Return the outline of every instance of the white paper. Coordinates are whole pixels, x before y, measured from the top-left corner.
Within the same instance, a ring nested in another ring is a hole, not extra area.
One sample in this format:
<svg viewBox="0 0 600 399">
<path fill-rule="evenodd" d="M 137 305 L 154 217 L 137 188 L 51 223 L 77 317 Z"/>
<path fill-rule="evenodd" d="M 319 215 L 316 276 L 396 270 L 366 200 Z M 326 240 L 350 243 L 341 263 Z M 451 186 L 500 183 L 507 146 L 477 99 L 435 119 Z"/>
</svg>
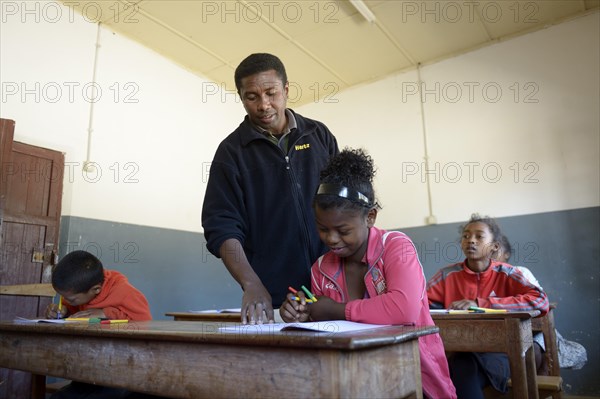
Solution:
<svg viewBox="0 0 600 399">
<path fill-rule="evenodd" d="M 68 322 L 66 319 L 30 319 L 21 317 L 17 317 L 14 321 L 18 322 L 31 323 L 51 323 L 62 324 Z"/>
<path fill-rule="evenodd" d="M 478 313 L 473 311 L 468 310 L 448 309 L 430 309 L 430 314 L 465 314 Z"/>
<path fill-rule="evenodd" d="M 318 332 L 339 333 L 365 330 L 384 327 L 389 325 L 359 323 L 342 320 L 335 320 L 331 321 L 312 322 L 300 323 L 279 323 L 265 324 L 243 325 L 238 325 L 230 327 L 221 327 L 218 331 L 225 332 L 232 332 L 240 334 L 269 333 L 278 331 L 297 330 L 305 330 Z"/>
</svg>

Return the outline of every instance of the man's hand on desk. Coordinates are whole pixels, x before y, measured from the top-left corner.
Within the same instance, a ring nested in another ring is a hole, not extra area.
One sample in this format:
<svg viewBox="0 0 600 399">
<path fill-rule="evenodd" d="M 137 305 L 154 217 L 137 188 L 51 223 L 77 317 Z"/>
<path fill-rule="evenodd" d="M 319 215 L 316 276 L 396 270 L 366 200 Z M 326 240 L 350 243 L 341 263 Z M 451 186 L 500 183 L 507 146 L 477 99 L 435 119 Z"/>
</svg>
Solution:
<svg viewBox="0 0 600 399">
<path fill-rule="evenodd" d="M 255 324 L 274 323 L 274 313 L 272 305 L 272 300 L 270 295 L 262 284 L 258 285 L 254 285 L 246 286 L 243 294 L 241 310 L 241 320 L 243 324 Z"/>
</svg>

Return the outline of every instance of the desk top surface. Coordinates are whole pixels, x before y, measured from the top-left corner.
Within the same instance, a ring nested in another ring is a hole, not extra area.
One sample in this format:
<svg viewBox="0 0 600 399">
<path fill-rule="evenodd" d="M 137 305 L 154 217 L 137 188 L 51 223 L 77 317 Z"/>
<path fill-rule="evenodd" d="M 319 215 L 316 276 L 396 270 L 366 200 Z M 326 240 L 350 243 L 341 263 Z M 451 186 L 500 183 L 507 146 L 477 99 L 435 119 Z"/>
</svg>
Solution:
<svg viewBox="0 0 600 399">
<path fill-rule="evenodd" d="M 537 311 L 510 312 L 500 313 L 431 313 L 431 316 L 434 321 L 441 320 L 490 320 L 515 319 L 530 319 L 539 316 L 541 312 Z"/>
<path fill-rule="evenodd" d="M 181 321 L 149 321 L 107 325 L 80 323 L 53 324 L 49 323 L 25 323 L 9 321 L 0 321 L 0 335 L 11 332 L 22 334 L 37 334 L 76 337 L 97 337 L 117 339 L 150 340 L 168 342 L 183 342 L 205 344 L 221 344 L 234 345 L 345 349 L 349 350 L 389 345 L 407 341 L 438 332 L 438 327 L 389 326 L 374 329 L 343 333 L 304 331 L 271 331 L 267 333 L 252 332 L 252 326 L 248 326 L 244 333 L 229 333 L 219 331 L 219 327 L 241 325 L 237 323 L 193 322 Z"/>
</svg>

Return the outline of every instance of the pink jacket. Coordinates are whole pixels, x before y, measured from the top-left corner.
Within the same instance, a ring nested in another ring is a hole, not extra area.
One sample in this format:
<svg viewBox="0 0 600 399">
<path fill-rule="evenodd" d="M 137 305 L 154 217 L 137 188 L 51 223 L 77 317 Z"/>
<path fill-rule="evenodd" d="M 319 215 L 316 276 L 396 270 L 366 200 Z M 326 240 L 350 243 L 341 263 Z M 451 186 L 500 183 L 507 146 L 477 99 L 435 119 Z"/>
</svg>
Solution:
<svg viewBox="0 0 600 399">
<path fill-rule="evenodd" d="M 345 275 L 342 260 L 330 251 L 319 258 L 312 267 L 312 291 L 317 296 L 326 296 L 338 302 L 346 303 L 346 319 L 351 321 L 375 324 L 430 326 L 434 325 L 430 315 L 426 290 L 426 282 L 416 250 L 412 242 L 405 234 L 398 232 L 388 232 L 372 227 L 369 232 L 368 246 L 363 262 L 367 262 L 368 270 L 364 278 L 369 298 L 348 301 Z M 419 342 L 423 391 L 427 397 L 439 399 L 456 398 L 455 390 L 450 378 L 443 345 L 439 333 L 420 337 Z"/>
</svg>

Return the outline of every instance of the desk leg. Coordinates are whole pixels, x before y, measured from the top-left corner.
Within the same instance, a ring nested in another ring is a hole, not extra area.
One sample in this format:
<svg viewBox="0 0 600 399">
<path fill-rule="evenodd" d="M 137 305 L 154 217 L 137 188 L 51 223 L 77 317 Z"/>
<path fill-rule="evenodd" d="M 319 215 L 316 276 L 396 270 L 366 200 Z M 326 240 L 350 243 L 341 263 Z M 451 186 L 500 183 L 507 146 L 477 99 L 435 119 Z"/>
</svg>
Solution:
<svg viewBox="0 0 600 399">
<path fill-rule="evenodd" d="M 538 399 L 539 397 L 537 386 L 537 377 L 535 365 L 535 356 L 532 346 L 526 352 L 524 358 L 519 355 L 519 361 L 513 361 L 515 354 L 509 354 L 509 359 L 511 371 L 512 390 L 515 398 L 521 398 Z"/>
<path fill-rule="evenodd" d="M 32 374 L 31 391 L 31 399 L 44 399 L 45 397 L 46 375 Z"/>
<path fill-rule="evenodd" d="M 537 372 L 535 362 L 535 356 L 533 346 L 531 346 L 527 351 L 525 356 L 527 376 L 528 394 L 528 398 L 537 399 L 539 396 L 537 384 Z"/>
<path fill-rule="evenodd" d="M 531 334 L 531 325 L 529 321 L 522 321 L 515 319 L 509 319 L 505 322 L 518 325 L 508 326 L 507 331 L 515 332 L 515 335 L 510 334 L 508 337 L 508 355 L 511 373 L 512 389 L 514 398 L 521 398 L 538 399 L 537 382 L 535 364 L 535 359 Z"/>
</svg>

